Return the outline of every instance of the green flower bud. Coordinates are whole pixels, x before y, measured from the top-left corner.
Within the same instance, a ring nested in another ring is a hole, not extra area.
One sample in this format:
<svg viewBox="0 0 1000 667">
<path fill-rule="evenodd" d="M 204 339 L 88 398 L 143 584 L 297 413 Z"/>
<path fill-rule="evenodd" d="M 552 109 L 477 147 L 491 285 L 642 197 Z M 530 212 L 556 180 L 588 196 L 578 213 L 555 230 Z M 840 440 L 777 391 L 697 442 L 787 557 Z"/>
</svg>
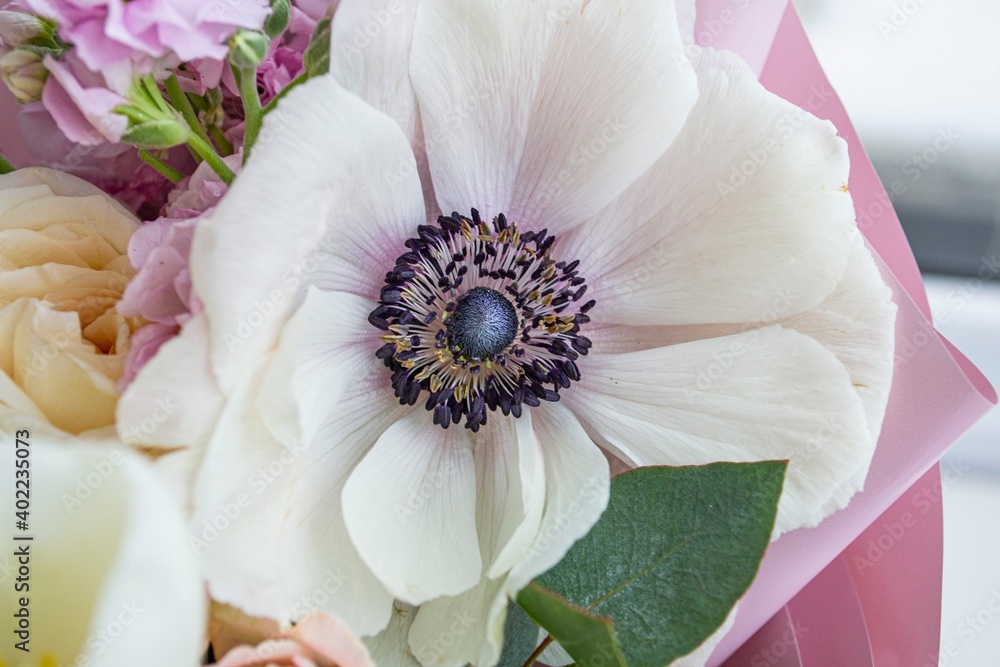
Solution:
<svg viewBox="0 0 1000 667">
<path fill-rule="evenodd" d="M 303 55 L 303 65 L 309 77 L 319 76 L 328 72 L 330 61 L 331 23 L 330 18 L 324 18 L 319 21 L 312 36 L 310 43 Z"/>
<path fill-rule="evenodd" d="M 289 0 L 270 0 L 271 8 L 271 13 L 264 22 L 264 32 L 272 39 L 276 38 L 282 34 L 287 28 L 290 22 L 290 14 L 291 6 Z"/>
<path fill-rule="evenodd" d="M 132 145 L 138 148 L 148 150 L 168 148 L 186 143 L 190 134 L 190 129 L 182 118 L 155 120 L 131 124 L 122 136 L 121 141 Z"/>
<path fill-rule="evenodd" d="M 39 45 L 48 45 L 54 41 L 54 28 L 51 23 L 31 14 L 16 11 L 2 10 L 0 14 L 0 36 L 6 48 L 13 49 L 29 43 Z"/>
<path fill-rule="evenodd" d="M 264 32 L 249 30 L 240 30 L 229 40 L 229 61 L 236 69 L 255 68 L 267 57 L 270 46 L 270 39 Z"/>
<path fill-rule="evenodd" d="M 43 63 L 42 56 L 37 53 L 24 49 L 17 49 L 0 57 L 0 77 L 20 103 L 25 104 L 40 100 L 43 88 L 49 73 Z"/>
</svg>

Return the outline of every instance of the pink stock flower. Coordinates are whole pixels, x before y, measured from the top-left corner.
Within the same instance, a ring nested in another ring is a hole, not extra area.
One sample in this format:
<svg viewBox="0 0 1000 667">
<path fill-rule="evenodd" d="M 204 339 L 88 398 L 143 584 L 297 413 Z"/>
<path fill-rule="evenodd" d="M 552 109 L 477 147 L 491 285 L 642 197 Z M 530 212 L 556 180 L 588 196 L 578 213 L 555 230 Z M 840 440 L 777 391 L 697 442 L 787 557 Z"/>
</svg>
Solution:
<svg viewBox="0 0 1000 667">
<path fill-rule="evenodd" d="M 302 52 L 285 46 L 277 46 L 258 69 L 258 86 L 261 91 L 261 103 L 266 104 L 284 89 L 303 70 L 302 57 Z"/>
<path fill-rule="evenodd" d="M 21 0 L 20 4 L 26 9 L 55 21 L 61 36 L 74 45 L 76 54 L 89 69 L 96 72 L 122 61 L 129 61 L 148 74 L 154 60 L 175 55 L 179 62 L 207 58 L 223 60 L 228 52 L 226 41 L 238 28 L 259 29 L 270 11 L 268 0 L 242 0 L 236 3 L 220 0 L 62 0 Z"/>
<path fill-rule="evenodd" d="M 43 60 L 50 75 L 42 93 L 42 102 L 66 137 L 77 144 L 94 145 L 109 141 L 113 143 L 119 141 L 127 126 L 127 117 L 115 113 L 114 109 L 126 102 L 128 84 L 119 87 L 109 83 L 104 76 L 90 71 L 72 54 L 67 54 L 62 60 L 47 56 Z"/>
<path fill-rule="evenodd" d="M 171 192 L 162 217 L 142 225 L 133 235 L 129 242 L 128 251 L 130 262 L 138 272 L 121 299 L 119 309 L 130 317 L 142 317 L 150 323 L 137 331 L 127 357 L 120 386 L 123 390 L 162 346 L 179 332 L 180 327 L 203 308 L 191 280 L 189 265 L 191 242 L 202 215 L 211 211 L 228 189 L 206 163 L 202 163 L 194 173 Z M 224 159 L 234 171 L 239 171 L 241 155 L 234 155 Z"/>
</svg>

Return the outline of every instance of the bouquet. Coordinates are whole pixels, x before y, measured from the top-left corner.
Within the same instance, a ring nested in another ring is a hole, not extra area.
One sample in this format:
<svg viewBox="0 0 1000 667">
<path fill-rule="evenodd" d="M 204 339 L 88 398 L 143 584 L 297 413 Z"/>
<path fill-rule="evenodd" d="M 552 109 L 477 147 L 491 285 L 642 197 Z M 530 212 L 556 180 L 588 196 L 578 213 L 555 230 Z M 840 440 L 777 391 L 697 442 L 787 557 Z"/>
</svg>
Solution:
<svg viewBox="0 0 1000 667">
<path fill-rule="evenodd" d="M 11 554 L 0 572 L 8 632 L 0 665 L 506 665 L 935 664 L 940 568 L 940 495 L 931 495 L 941 452 L 997 398 L 983 377 L 932 328 L 920 278 L 888 202 L 788 3 L 669 0 L 19 0 L 0 11 L 0 75 L 21 108 L 8 114 L 0 183 L 0 411 Z M 885 592 L 914 609 L 906 623 L 886 623 Z"/>
</svg>

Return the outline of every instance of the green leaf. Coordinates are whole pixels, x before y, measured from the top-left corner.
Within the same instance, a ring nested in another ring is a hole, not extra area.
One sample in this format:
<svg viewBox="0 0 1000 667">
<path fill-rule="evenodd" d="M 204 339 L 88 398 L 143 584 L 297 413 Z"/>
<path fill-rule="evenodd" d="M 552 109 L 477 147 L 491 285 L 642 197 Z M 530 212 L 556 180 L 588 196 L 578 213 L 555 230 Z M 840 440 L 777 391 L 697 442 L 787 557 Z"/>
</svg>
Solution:
<svg viewBox="0 0 1000 667">
<path fill-rule="evenodd" d="M 291 16 L 291 6 L 289 0 L 270 0 L 271 12 L 265 21 L 264 26 L 264 31 L 270 38 L 274 39 L 278 37 L 286 30 L 289 25 Z"/>
<path fill-rule="evenodd" d="M 539 628 L 516 602 L 511 602 L 508 607 L 504 630 L 503 650 L 497 667 L 521 667 L 534 651 L 538 642 Z"/>
<path fill-rule="evenodd" d="M 303 55 L 303 65 L 309 78 L 325 74 L 329 71 L 330 59 L 331 22 L 329 18 L 323 18 L 317 24 L 308 46 Z"/>
<path fill-rule="evenodd" d="M 545 591 L 588 613 L 612 619 L 623 652 L 630 667 L 662 666 L 693 651 L 718 629 L 755 578 L 772 532 L 787 465 L 786 461 L 743 464 L 722 463 L 698 467 L 637 469 L 612 480 L 609 507 L 590 533 L 573 546 L 561 563 L 537 579 L 527 602 L 518 598 L 527 611 L 559 640 L 551 618 L 540 619 L 534 612 L 534 601 Z"/>
<path fill-rule="evenodd" d="M 7 174 L 17 170 L 7 159 L 0 155 L 0 175 Z"/>
<path fill-rule="evenodd" d="M 572 604 L 565 599 L 535 583 L 530 583 L 517 597 L 518 602 L 532 619 L 548 631 L 553 638 L 558 641 L 580 667 L 626 667 L 626 662 L 618 642 L 613 621 L 609 618 L 595 615 Z"/>
</svg>

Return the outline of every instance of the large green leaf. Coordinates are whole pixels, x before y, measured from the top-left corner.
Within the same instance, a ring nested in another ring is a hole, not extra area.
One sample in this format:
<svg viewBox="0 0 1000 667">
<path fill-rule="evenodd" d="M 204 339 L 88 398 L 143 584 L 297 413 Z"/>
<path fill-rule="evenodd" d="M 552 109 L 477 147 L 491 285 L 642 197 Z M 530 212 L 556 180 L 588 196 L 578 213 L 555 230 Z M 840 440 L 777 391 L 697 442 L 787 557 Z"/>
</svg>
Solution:
<svg viewBox="0 0 1000 667">
<path fill-rule="evenodd" d="M 577 612 L 609 619 L 628 664 L 632 667 L 663 666 L 693 651 L 718 629 L 754 579 L 771 536 L 787 464 L 781 461 L 746 464 L 719 463 L 700 467 L 638 469 L 613 479 L 608 509 L 591 532 L 575 544 L 561 563 L 537 579 L 528 597 L 518 600 L 529 614 L 561 641 L 550 618 L 538 618 L 535 606 L 546 592 L 569 603 L 563 613 L 569 618 Z M 580 660 L 570 647 L 564 646 L 575 659 Z"/>
<path fill-rule="evenodd" d="M 16 170 L 14 166 L 0 154 L 0 175 L 8 174 Z"/>
</svg>

